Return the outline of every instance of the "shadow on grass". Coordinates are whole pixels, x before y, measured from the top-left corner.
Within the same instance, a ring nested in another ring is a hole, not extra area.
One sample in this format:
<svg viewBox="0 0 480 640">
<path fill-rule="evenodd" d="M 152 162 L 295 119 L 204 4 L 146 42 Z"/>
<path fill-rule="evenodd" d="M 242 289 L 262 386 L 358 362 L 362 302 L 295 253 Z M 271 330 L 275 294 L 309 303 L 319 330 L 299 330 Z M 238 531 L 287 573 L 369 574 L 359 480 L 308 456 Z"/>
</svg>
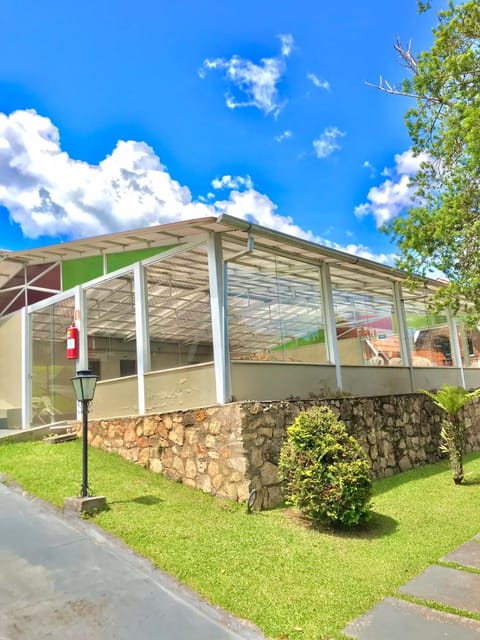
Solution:
<svg viewBox="0 0 480 640">
<path fill-rule="evenodd" d="M 398 529 L 398 522 L 393 518 L 377 512 L 372 511 L 371 516 L 367 523 L 353 528 L 335 528 L 331 530 L 337 537 L 348 538 L 375 539 L 392 535 Z"/>
<path fill-rule="evenodd" d="M 443 473 L 449 469 L 449 465 L 448 460 L 441 459 L 439 462 L 414 468 L 400 473 L 396 475 L 374 481 L 374 496 L 380 495 L 398 487 L 406 483 L 414 481 L 416 482 Z"/>
<path fill-rule="evenodd" d="M 374 497 L 412 481 L 418 481 L 449 471 L 450 467 L 448 457 L 444 457 L 436 463 L 421 466 L 389 477 L 374 481 Z M 480 474 L 476 473 L 468 473 L 468 468 L 465 473 L 466 480 L 463 486 L 480 484 Z M 464 464 L 468 465 L 469 462 L 477 460 L 480 456 L 480 452 L 476 451 L 464 455 Z"/>
<path fill-rule="evenodd" d="M 398 527 L 398 523 L 395 519 L 380 513 L 372 511 L 369 520 L 362 525 L 350 528 L 338 526 L 339 527 L 328 526 L 313 522 L 296 509 L 283 507 L 278 510 L 280 510 L 286 518 L 290 519 L 296 526 L 318 532 L 343 538 L 375 539 L 384 537 L 394 534 Z M 257 514 L 262 512 L 253 512 Z"/>
<path fill-rule="evenodd" d="M 463 484 L 459 486 L 475 486 L 480 485 L 480 475 L 478 474 L 472 474 L 470 475 L 466 474 L 465 477 Z"/>
<path fill-rule="evenodd" d="M 134 503 L 143 505 L 147 506 L 151 506 L 156 505 L 165 501 L 158 497 L 151 495 L 145 495 L 143 496 L 139 496 L 135 498 L 123 500 L 119 500 L 110 502 L 111 505 L 115 504 Z"/>
</svg>

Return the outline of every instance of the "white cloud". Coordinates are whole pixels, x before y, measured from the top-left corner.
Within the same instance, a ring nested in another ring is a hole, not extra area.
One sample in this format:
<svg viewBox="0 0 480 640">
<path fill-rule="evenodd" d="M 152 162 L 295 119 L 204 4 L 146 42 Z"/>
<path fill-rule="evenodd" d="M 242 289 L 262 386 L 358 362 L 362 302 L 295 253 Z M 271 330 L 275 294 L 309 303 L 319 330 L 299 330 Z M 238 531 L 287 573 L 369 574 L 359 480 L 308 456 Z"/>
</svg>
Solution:
<svg viewBox="0 0 480 640">
<path fill-rule="evenodd" d="M 172 179 L 151 148 L 143 142 L 119 141 L 111 154 L 95 166 L 72 158 L 61 149 L 58 130 L 48 118 L 42 117 L 33 111 L 17 111 L 8 116 L 0 112 L 0 203 L 8 209 L 13 220 L 20 225 L 25 236 L 35 238 L 42 235 L 76 237 L 100 234 L 118 230 L 152 225 L 157 223 L 210 215 L 211 211 L 207 205 L 193 201 L 189 189 Z"/>
<path fill-rule="evenodd" d="M 307 78 L 312 82 L 315 87 L 326 90 L 330 90 L 330 84 L 329 82 L 325 80 L 321 80 L 317 75 L 313 73 L 309 73 L 308 75 L 307 73 Z"/>
<path fill-rule="evenodd" d="M 207 193 L 210 202 L 194 200 L 189 189 L 172 178 L 151 147 L 143 142 L 119 141 L 110 155 L 96 165 L 73 159 L 61 149 L 58 130 L 49 119 L 39 115 L 34 111 L 17 111 L 8 116 L 0 112 L 0 204 L 7 208 L 13 221 L 20 226 L 24 236 L 31 238 L 42 236 L 76 238 L 225 213 L 301 238 L 382 262 L 392 263 L 391 255 L 374 255 L 366 246 L 352 244 L 345 247 L 304 230 L 289 217 L 277 213 L 277 207 L 268 196 L 254 189 L 250 176 L 225 176 L 213 180 L 214 188 L 237 188 L 231 191 L 225 199 L 215 201 L 214 193 Z"/>
<path fill-rule="evenodd" d="M 428 153 L 423 152 L 416 156 L 413 153 L 411 149 L 400 154 L 396 154 L 394 157 L 396 166 L 395 169 L 398 174 L 405 174 L 413 177 L 418 171 L 422 163 L 428 161 Z"/>
<path fill-rule="evenodd" d="M 278 36 L 281 42 L 281 55 L 284 57 L 288 57 L 293 49 L 294 44 L 294 40 L 292 34 L 282 34 Z"/>
<path fill-rule="evenodd" d="M 368 169 L 371 178 L 375 177 L 377 172 L 375 168 L 371 163 L 369 160 L 363 162 L 362 167 Z"/>
<path fill-rule="evenodd" d="M 290 130 L 285 130 L 274 138 L 276 142 L 281 142 L 292 137 L 293 136 L 293 132 Z"/>
<path fill-rule="evenodd" d="M 384 224 L 400 214 L 403 210 L 412 204 L 415 191 L 411 185 L 411 177 L 415 175 L 419 169 L 421 163 L 428 160 L 428 155 L 424 152 L 415 157 L 411 149 L 410 149 L 394 156 L 395 164 L 394 168 L 385 168 L 381 175 L 388 178 L 378 186 L 371 187 L 367 195 L 367 202 L 358 205 L 354 211 L 355 215 L 360 218 L 370 214 L 374 216 L 377 226 L 380 227 Z"/>
<path fill-rule="evenodd" d="M 234 54 L 230 59 L 219 58 L 211 59 L 205 59 L 202 67 L 199 72 L 200 77 L 204 78 L 207 70 L 224 70 L 225 76 L 230 83 L 232 90 L 237 90 L 235 95 L 229 90 L 225 96 L 227 106 L 232 109 L 247 107 L 255 107 L 267 114 L 272 114 L 276 117 L 285 103 L 280 100 L 277 86 L 286 70 L 285 59 L 290 55 L 294 42 L 292 35 L 280 35 L 281 51 L 279 57 L 262 58 L 258 64 Z"/>
<path fill-rule="evenodd" d="M 271 229 L 331 248 L 385 264 L 394 264 L 394 254 L 376 254 L 364 245 L 351 243 L 345 246 L 314 234 L 310 229 L 306 231 L 296 224 L 290 216 L 283 216 L 277 213 L 277 206 L 265 195 L 253 190 L 242 192 L 232 191 L 228 200 L 216 202 L 217 208 L 220 212 L 253 222 Z"/>
<path fill-rule="evenodd" d="M 217 190 L 222 189 L 238 189 L 244 187 L 248 189 L 252 189 L 254 185 L 252 180 L 250 176 L 243 177 L 239 176 L 224 175 L 222 178 L 216 178 L 212 180 L 211 184 L 213 188 Z"/>
<path fill-rule="evenodd" d="M 341 149 L 340 145 L 337 141 L 337 139 L 346 136 L 345 132 L 341 131 L 336 127 L 327 127 L 318 138 L 313 141 L 313 146 L 315 150 L 317 157 L 321 159 L 327 158 L 329 156 L 335 151 Z"/>
</svg>

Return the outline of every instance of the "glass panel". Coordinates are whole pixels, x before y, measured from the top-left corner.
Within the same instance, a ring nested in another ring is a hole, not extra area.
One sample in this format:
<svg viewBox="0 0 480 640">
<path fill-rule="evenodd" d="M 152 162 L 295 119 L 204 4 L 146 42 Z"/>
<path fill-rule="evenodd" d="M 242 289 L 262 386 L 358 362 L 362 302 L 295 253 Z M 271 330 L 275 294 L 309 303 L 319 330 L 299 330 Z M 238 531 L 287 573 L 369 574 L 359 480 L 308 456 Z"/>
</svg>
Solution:
<svg viewBox="0 0 480 640">
<path fill-rule="evenodd" d="M 75 399 L 71 379 L 75 372 L 75 361 L 66 359 L 66 332 L 74 317 L 74 298 L 69 298 L 32 314 L 32 424 L 37 425 L 53 423 L 62 420 L 75 419 L 76 415 Z"/>
<path fill-rule="evenodd" d="M 432 314 L 428 306 L 428 299 L 423 293 L 411 292 L 404 294 L 405 302 L 405 309 L 410 350 L 413 366 L 423 367 L 438 366 L 453 366 L 452 350 L 447 319 L 446 315 Z"/>
<path fill-rule="evenodd" d="M 182 254 L 150 265 L 145 270 L 147 283 L 151 361 L 151 367 L 153 371 L 194 364 L 213 361 L 213 355 L 207 251 L 205 246 L 200 246 Z"/>
<path fill-rule="evenodd" d="M 136 369 L 136 333 L 133 272 L 120 277 L 106 280 L 86 290 L 88 321 L 88 360 L 95 363 L 96 370 L 100 372 L 100 380 L 106 380 L 113 379 L 132 374 Z M 129 362 L 128 366 L 123 366 L 122 361 Z"/>
<path fill-rule="evenodd" d="M 323 363 L 327 361 L 319 267 L 288 258 L 256 251 L 252 254 L 244 257 L 241 263 L 228 263 L 228 315 L 231 359 L 264 360 Z"/>
<path fill-rule="evenodd" d="M 478 327 L 471 327 L 460 320 L 457 324 L 457 328 L 459 337 L 460 349 L 462 355 L 463 365 L 466 367 L 480 367 L 480 332 Z"/>
<path fill-rule="evenodd" d="M 401 366 L 400 351 L 400 343 L 393 299 L 393 291 L 391 282 L 381 279 L 369 278 L 359 282 L 349 278 L 349 273 L 333 272 L 332 277 L 333 296 L 340 364 L 344 365 Z"/>
</svg>

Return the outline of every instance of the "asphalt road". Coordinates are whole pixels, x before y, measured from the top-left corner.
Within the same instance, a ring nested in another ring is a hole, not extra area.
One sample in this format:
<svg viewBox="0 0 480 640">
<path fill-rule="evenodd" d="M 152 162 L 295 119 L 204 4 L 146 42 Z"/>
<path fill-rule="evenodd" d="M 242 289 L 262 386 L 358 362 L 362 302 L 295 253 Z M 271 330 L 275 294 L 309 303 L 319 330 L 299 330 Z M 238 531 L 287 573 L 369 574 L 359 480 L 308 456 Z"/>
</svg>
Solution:
<svg viewBox="0 0 480 640">
<path fill-rule="evenodd" d="M 153 569 L 149 563 L 135 554 L 124 545 L 103 532 L 90 521 L 82 521 L 76 516 L 66 516 L 40 501 L 0 483 L 0 640 L 145 640 L 261 640 L 265 638 L 254 627 L 208 604 L 163 572 Z"/>
</svg>

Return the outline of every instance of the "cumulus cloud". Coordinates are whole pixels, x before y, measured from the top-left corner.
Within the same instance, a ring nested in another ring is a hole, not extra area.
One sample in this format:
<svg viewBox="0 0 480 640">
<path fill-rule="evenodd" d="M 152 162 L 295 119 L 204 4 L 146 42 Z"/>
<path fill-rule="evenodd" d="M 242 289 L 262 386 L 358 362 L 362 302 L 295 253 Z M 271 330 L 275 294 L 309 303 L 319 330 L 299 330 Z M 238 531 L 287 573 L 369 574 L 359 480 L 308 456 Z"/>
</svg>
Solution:
<svg viewBox="0 0 480 640">
<path fill-rule="evenodd" d="M 0 112 L 0 204 L 8 209 L 12 220 L 18 224 L 26 237 L 35 238 L 40 236 L 76 238 L 225 213 L 292 235 L 382 262 L 392 263 L 391 255 L 374 255 L 366 246 L 351 244 L 345 247 L 327 240 L 301 228 L 290 217 L 279 214 L 276 206 L 268 196 L 256 190 L 250 177 L 226 175 L 211 182 L 215 189 L 232 189 L 223 200 L 215 200 L 214 193 L 207 193 L 207 200 L 193 199 L 190 190 L 172 178 L 151 147 L 144 142 L 119 141 L 110 155 L 96 165 L 74 159 L 61 149 L 59 132 L 50 120 L 31 111 L 16 111 L 8 116 Z"/>
<path fill-rule="evenodd" d="M 425 152 L 415 156 L 410 149 L 394 156 L 395 164 L 394 168 L 386 168 L 382 171 L 381 175 L 387 178 L 383 183 L 370 189 L 367 195 L 367 202 L 358 205 L 353 212 L 359 218 L 372 214 L 374 217 L 378 228 L 400 214 L 404 209 L 412 204 L 414 195 L 414 190 L 411 184 L 411 179 L 419 170 L 421 163 L 428 160 L 428 156 Z"/>
<path fill-rule="evenodd" d="M 279 134 L 280 135 L 275 136 L 275 141 L 279 142 L 283 142 L 283 141 L 292 137 L 293 136 L 293 132 L 290 130 L 286 130 Z"/>
<path fill-rule="evenodd" d="M 330 84 L 329 82 L 325 80 L 321 80 L 317 75 L 313 73 L 309 73 L 308 75 L 307 73 L 307 78 L 312 82 L 315 87 L 326 90 L 330 90 Z"/>
<path fill-rule="evenodd" d="M 212 214 L 207 205 L 192 201 L 190 190 L 172 179 L 151 148 L 143 142 L 119 141 L 111 154 L 95 166 L 72 158 L 61 149 L 58 130 L 49 119 L 38 115 L 35 111 L 17 111 L 8 116 L 0 113 L 0 203 L 8 209 L 13 220 L 20 225 L 25 236 L 35 238 L 44 235 L 74 237 L 100 234 L 113 231 Z"/>
<path fill-rule="evenodd" d="M 313 145 L 316 154 L 319 159 L 323 159 L 328 157 L 334 152 L 341 148 L 338 142 L 338 138 L 344 137 L 347 134 L 336 127 L 327 127 L 318 138 L 313 141 Z"/>
<path fill-rule="evenodd" d="M 238 189 L 244 187 L 248 189 L 252 189 L 254 185 L 252 180 L 250 176 L 244 176 L 246 177 L 238 176 L 225 175 L 220 178 L 216 178 L 212 180 L 211 184 L 213 188 L 217 190 L 224 189 Z"/>
<path fill-rule="evenodd" d="M 294 43 L 293 37 L 289 35 L 280 35 L 281 51 L 278 57 L 262 58 L 258 64 L 237 55 L 233 56 L 229 59 L 220 58 L 210 59 L 205 59 L 199 73 L 200 77 L 204 78 L 207 70 L 218 70 L 223 71 L 226 79 L 230 83 L 230 87 L 225 96 L 227 107 L 232 108 L 255 107 L 267 114 L 271 114 L 276 117 L 285 103 L 280 100 L 279 93 L 277 86 L 286 70 L 286 59 L 291 53 Z"/>
</svg>

